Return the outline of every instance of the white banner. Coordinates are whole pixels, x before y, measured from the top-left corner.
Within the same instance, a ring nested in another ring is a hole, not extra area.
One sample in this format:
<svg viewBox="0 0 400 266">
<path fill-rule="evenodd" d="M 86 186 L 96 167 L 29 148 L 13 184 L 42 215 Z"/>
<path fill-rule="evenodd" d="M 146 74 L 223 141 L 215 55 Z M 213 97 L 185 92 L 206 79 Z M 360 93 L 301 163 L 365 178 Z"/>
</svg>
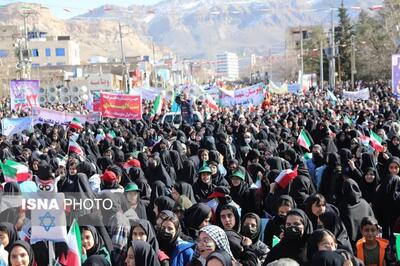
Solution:
<svg viewBox="0 0 400 266">
<path fill-rule="evenodd" d="M 61 112 L 44 108 L 34 107 L 32 108 L 33 124 L 35 125 L 39 123 L 47 123 L 51 125 L 57 124 L 66 125 L 74 118 L 78 118 L 81 122 L 83 124 L 87 122 L 90 123 L 94 123 L 100 121 L 101 114 L 96 112 L 88 115 Z"/>
<path fill-rule="evenodd" d="M 370 97 L 369 90 L 370 89 L 366 88 L 358 91 L 343 91 L 343 97 L 344 99 L 359 100 L 369 100 Z"/>
<path fill-rule="evenodd" d="M 19 118 L 5 118 L 1 120 L 2 132 L 3 135 L 8 136 L 15 134 L 20 133 L 24 130 L 30 130 L 32 127 L 32 117 L 23 117 Z"/>
<path fill-rule="evenodd" d="M 220 104 L 224 107 L 228 107 L 237 105 L 241 105 L 247 107 L 251 105 L 254 106 L 260 105 L 263 102 L 264 98 L 264 89 L 263 91 L 264 83 L 260 83 L 258 84 L 240 89 L 234 91 L 234 97 L 230 97 L 226 95 L 221 95 L 221 99 Z"/>
</svg>

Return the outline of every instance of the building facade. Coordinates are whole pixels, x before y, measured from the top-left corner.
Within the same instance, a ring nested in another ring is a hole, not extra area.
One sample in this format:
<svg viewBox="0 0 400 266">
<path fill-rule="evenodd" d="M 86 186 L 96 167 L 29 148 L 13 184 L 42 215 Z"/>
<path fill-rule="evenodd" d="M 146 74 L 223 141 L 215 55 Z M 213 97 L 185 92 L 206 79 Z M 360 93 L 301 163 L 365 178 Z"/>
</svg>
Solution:
<svg viewBox="0 0 400 266">
<path fill-rule="evenodd" d="M 59 36 L 57 37 L 43 37 L 30 39 L 28 45 L 31 51 L 32 68 L 43 66 L 50 66 L 73 65 L 80 65 L 80 51 L 79 44 L 72 40 L 71 41 L 69 36 Z"/>
<path fill-rule="evenodd" d="M 229 52 L 225 52 L 217 55 L 217 76 L 222 79 L 231 81 L 236 80 L 239 78 L 239 62 L 237 54 Z"/>
</svg>

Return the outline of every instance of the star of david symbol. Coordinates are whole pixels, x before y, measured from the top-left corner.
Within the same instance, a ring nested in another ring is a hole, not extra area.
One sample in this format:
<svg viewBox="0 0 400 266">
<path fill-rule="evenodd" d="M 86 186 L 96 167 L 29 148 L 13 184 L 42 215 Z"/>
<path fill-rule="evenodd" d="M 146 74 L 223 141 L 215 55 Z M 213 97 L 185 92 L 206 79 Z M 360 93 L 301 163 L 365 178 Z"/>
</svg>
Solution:
<svg viewBox="0 0 400 266">
<path fill-rule="evenodd" d="M 41 216 L 39 216 L 40 222 L 40 226 L 43 226 L 44 230 L 47 232 L 53 227 L 55 227 L 55 222 L 54 222 L 56 217 L 51 215 L 50 212 L 46 212 L 45 215 Z"/>
</svg>

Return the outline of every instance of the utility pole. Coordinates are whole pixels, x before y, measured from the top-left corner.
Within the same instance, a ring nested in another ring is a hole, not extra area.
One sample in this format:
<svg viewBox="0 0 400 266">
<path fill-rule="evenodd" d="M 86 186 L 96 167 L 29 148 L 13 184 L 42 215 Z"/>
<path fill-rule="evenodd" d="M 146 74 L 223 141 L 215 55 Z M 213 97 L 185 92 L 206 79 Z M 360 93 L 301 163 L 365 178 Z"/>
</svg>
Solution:
<svg viewBox="0 0 400 266">
<path fill-rule="evenodd" d="M 33 11 L 28 9 L 22 12 L 21 15 L 23 18 L 24 22 L 24 26 L 23 41 L 19 41 L 18 43 L 19 49 L 19 65 L 20 79 L 30 79 L 31 63 L 30 57 L 30 53 L 28 47 L 28 35 L 27 18 L 31 15 L 37 14 Z"/>
<path fill-rule="evenodd" d="M 285 36 L 285 79 L 287 82 L 289 78 L 288 77 L 288 65 L 287 50 L 287 39 Z"/>
<path fill-rule="evenodd" d="M 304 66 L 304 61 L 303 40 L 303 31 L 301 26 L 300 29 L 300 43 L 301 63 L 301 67 L 300 84 L 300 90 L 303 91 L 303 82 Z"/>
<path fill-rule="evenodd" d="M 120 22 L 118 22 L 119 29 L 119 33 L 121 50 L 121 62 L 123 66 L 123 74 L 122 72 L 123 78 L 123 88 L 125 92 L 125 93 L 129 93 L 128 89 L 128 82 L 129 78 L 127 74 L 128 71 L 126 61 L 124 48 L 123 43 L 122 27 Z"/>
<path fill-rule="evenodd" d="M 355 63 L 355 54 L 354 39 L 354 35 L 352 35 L 351 38 L 351 70 L 351 87 L 353 91 L 354 89 L 354 76 L 356 72 Z"/>
<path fill-rule="evenodd" d="M 323 64 L 323 43 L 321 39 L 320 41 L 320 90 L 323 91 L 324 83 L 324 75 L 323 71 L 324 73 Z"/>
<path fill-rule="evenodd" d="M 334 13 L 335 9 L 333 7 L 331 10 L 331 46 L 332 50 L 331 67 L 331 71 L 330 76 L 331 74 L 330 81 L 331 89 L 334 90 L 335 88 L 335 71 L 336 65 L 335 61 L 336 53 L 335 36 L 334 17 Z"/>
</svg>

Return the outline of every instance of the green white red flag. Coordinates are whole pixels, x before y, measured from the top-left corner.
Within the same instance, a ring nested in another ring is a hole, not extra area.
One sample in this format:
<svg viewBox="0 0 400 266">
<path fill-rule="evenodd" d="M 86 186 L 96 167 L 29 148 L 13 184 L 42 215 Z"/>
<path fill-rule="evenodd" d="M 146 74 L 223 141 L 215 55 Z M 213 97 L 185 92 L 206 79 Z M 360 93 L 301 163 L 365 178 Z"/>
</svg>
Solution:
<svg viewBox="0 0 400 266">
<path fill-rule="evenodd" d="M 312 143 L 308 136 L 304 130 L 301 130 L 300 134 L 297 140 L 297 142 L 300 146 L 305 148 L 308 151 L 310 151 L 310 148 Z"/>
<path fill-rule="evenodd" d="M 5 160 L 7 161 L 3 164 L 0 160 L 0 165 L 3 172 L 4 178 L 6 182 L 22 182 L 27 180 L 30 176 L 29 169 L 26 165 L 10 160 Z"/>
</svg>

